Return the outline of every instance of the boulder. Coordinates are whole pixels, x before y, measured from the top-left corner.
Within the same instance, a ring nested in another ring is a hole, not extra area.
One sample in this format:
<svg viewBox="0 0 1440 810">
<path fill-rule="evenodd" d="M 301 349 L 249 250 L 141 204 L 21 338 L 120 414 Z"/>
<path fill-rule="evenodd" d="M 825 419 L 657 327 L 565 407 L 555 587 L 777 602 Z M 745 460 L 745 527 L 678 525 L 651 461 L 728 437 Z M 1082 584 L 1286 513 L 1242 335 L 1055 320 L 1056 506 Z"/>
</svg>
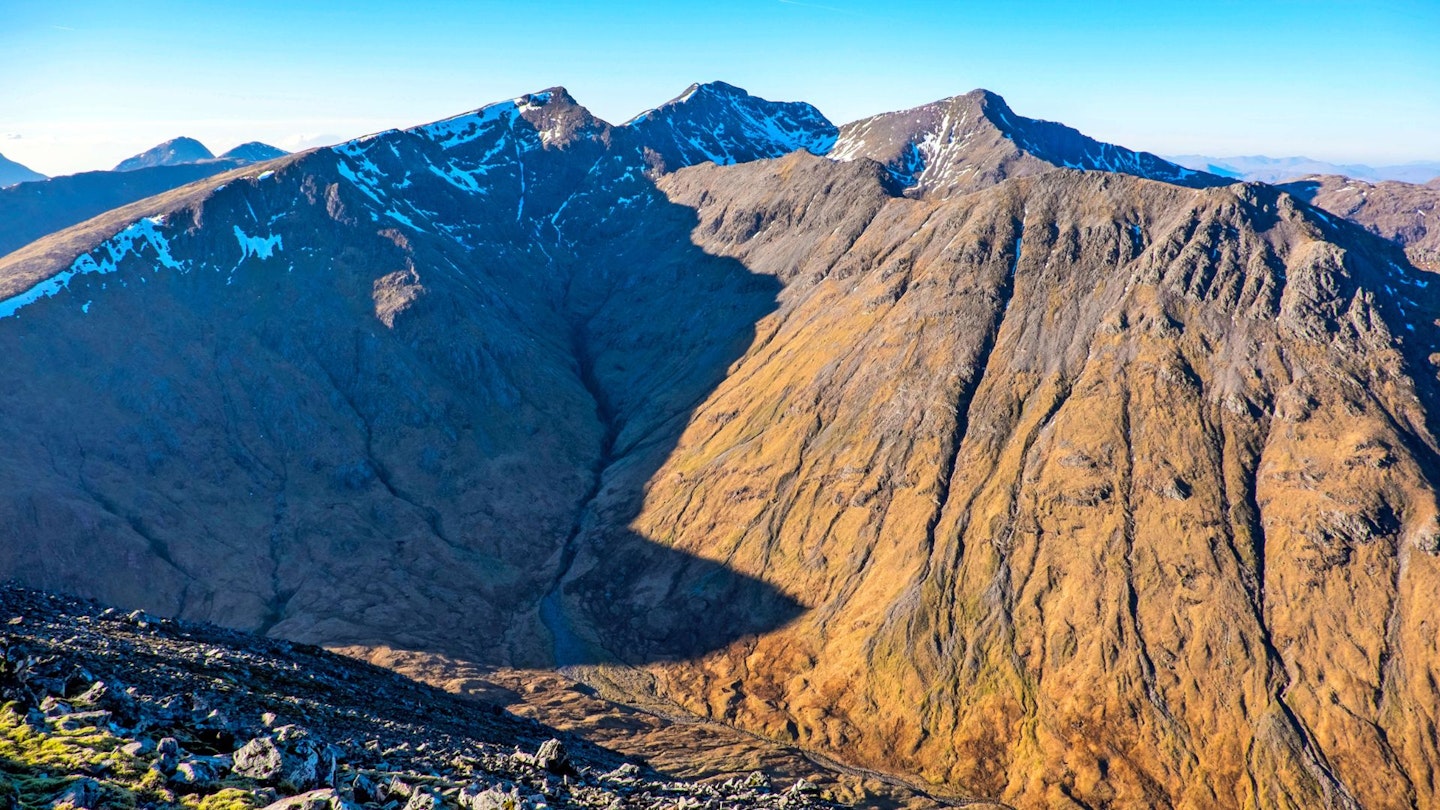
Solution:
<svg viewBox="0 0 1440 810">
<path fill-rule="evenodd" d="M 75 780 L 59 793 L 50 806 L 56 810 L 101 810 L 102 789 L 99 783 L 93 779 L 87 777 Z"/>
<path fill-rule="evenodd" d="M 556 739 L 550 739 L 541 745 L 535 756 L 535 762 L 537 766 L 551 773 L 558 775 L 575 775 L 576 771 L 571 763 L 569 755 L 560 741 Z"/>
<path fill-rule="evenodd" d="M 233 773 L 298 793 L 326 786 L 333 786 L 337 762 L 337 749 L 314 740 L 306 733 L 292 727 L 283 727 L 274 735 L 267 735 L 252 740 L 234 753 Z"/>
<path fill-rule="evenodd" d="M 285 798 L 265 806 L 264 810 L 360 810 L 359 805 L 346 799 L 331 788 L 325 788 L 309 791 L 296 796 Z"/>
<path fill-rule="evenodd" d="M 165 737 L 158 742 L 156 746 L 157 759 L 153 767 L 160 772 L 168 776 L 175 772 L 180 760 L 181 750 L 177 741 L 172 737 Z"/>
</svg>

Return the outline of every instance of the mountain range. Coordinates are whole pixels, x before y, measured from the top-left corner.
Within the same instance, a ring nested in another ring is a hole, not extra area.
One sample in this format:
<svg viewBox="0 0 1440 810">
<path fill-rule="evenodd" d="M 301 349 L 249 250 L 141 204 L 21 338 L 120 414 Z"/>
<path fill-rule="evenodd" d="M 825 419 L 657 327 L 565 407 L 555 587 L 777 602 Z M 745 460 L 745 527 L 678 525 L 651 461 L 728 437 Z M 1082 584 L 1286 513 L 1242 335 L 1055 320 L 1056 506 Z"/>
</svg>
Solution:
<svg viewBox="0 0 1440 810">
<path fill-rule="evenodd" d="M 200 163 L 216 160 L 225 160 L 243 162 L 259 162 L 285 156 L 287 152 L 260 142 L 248 142 L 224 153 L 218 157 L 199 141 L 188 137 L 180 137 L 165 142 L 120 162 L 112 171 L 125 172 L 160 166 L 170 166 Z"/>
<path fill-rule="evenodd" d="M 1214 157 L 1199 155 L 1175 155 L 1168 158 L 1179 165 L 1233 179 L 1277 183 L 1294 180 L 1313 175 L 1340 175 L 1369 182 L 1396 181 L 1420 184 L 1440 177 L 1440 162 L 1422 161 L 1376 167 L 1362 164 L 1337 164 L 1304 157 L 1233 156 L 1229 157 Z"/>
<path fill-rule="evenodd" d="M 999 801 L 1015 807 L 1411 807 L 1436 803 L 1439 654 L 1427 596 L 1440 587 L 1435 288 L 1399 245 L 1276 187 L 1234 182 L 1020 115 L 985 90 L 837 127 L 807 104 L 772 102 L 711 82 L 618 126 L 598 119 L 557 87 L 436 122 L 235 169 L 108 212 L 0 257 L 0 350 L 10 363 L 1 423 L 0 572 L 30 585 L 367 655 L 391 655 L 446 682 L 468 667 L 554 670 L 643 706 L 664 707 L 862 769 L 897 775 L 948 802 Z"/>
</svg>

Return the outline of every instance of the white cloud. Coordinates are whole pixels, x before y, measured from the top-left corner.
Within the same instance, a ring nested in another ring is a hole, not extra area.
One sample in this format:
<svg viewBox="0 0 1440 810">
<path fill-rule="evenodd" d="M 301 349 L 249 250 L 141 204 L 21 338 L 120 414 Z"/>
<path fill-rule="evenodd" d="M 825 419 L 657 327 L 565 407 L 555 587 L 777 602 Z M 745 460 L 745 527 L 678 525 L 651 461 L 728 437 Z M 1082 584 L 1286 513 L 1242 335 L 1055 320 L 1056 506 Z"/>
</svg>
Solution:
<svg viewBox="0 0 1440 810">
<path fill-rule="evenodd" d="M 342 136 L 333 134 L 320 134 L 300 133 L 288 137 L 281 141 L 278 145 L 290 151 L 302 151 L 313 147 L 333 145 L 346 139 Z"/>
<path fill-rule="evenodd" d="M 7 132 L 0 135 L 0 139 L 7 140 L 18 140 L 22 139 L 22 135 L 19 133 L 11 132 Z"/>
</svg>

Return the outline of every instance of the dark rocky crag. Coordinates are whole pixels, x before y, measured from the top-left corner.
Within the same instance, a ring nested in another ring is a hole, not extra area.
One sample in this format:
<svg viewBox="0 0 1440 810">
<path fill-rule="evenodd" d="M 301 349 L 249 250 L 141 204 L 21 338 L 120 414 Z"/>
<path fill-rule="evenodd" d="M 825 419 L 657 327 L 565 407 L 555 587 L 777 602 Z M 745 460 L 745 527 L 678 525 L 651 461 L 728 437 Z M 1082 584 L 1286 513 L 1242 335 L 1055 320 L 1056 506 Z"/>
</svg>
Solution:
<svg viewBox="0 0 1440 810">
<path fill-rule="evenodd" d="M 824 120 L 712 85 L 617 128 L 595 118 L 557 87 L 413 130 L 389 132 L 176 190 L 28 246 L 0 263 L 0 352 L 13 361 L 0 440 L 6 459 L 0 568 L 29 582 L 309 642 L 386 647 L 489 663 L 552 666 L 773 739 L 919 779 L 956 799 L 990 798 L 1025 807 L 1412 807 L 1436 802 L 1436 638 L 1424 596 L 1437 588 L 1436 289 L 1396 246 L 1267 185 L 1230 184 L 1015 115 L 983 91 L 843 128 L 838 137 Z"/>
</svg>

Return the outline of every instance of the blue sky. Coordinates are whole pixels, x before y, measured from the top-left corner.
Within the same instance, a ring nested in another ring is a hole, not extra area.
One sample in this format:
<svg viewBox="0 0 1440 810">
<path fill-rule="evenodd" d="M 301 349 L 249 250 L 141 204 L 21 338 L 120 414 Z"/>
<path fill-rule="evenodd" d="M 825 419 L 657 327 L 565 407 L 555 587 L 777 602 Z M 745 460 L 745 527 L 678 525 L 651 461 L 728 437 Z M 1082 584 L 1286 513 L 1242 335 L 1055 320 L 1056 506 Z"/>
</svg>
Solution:
<svg viewBox="0 0 1440 810">
<path fill-rule="evenodd" d="M 692 81 L 723 79 L 767 98 L 811 101 L 837 123 L 985 87 L 1003 95 L 1020 114 L 1065 122 L 1101 139 L 1162 153 L 1303 155 L 1342 162 L 1381 163 L 1440 158 L 1440 0 L 1361 2 L 1256 0 L 1179 3 L 790 0 L 583 2 L 315 2 L 284 0 L 101 2 L 97 0 L 0 0 L 0 152 L 50 175 L 111 166 L 120 159 L 178 134 L 196 136 L 218 151 L 254 138 L 290 148 L 431 120 L 558 83 L 599 116 L 618 122 L 680 93 Z"/>
</svg>

